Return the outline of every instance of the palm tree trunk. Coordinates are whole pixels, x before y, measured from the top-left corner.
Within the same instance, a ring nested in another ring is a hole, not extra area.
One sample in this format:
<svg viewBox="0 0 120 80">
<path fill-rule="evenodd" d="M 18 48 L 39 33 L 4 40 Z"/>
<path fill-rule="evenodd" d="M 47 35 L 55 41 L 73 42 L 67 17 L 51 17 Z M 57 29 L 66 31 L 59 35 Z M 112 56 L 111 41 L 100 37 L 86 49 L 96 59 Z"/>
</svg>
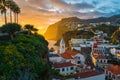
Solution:
<svg viewBox="0 0 120 80">
<path fill-rule="evenodd" d="M 18 22 L 18 13 L 15 15 L 17 15 L 16 19 L 17 17 L 17 24 Z"/>
<path fill-rule="evenodd" d="M 4 14 L 5 24 L 7 24 L 7 20 L 6 11 Z"/>
<path fill-rule="evenodd" d="M 10 9 L 10 21 L 12 24 L 12 11 Z"/>
<path fill-rule="evenodd" d="M 14 13 L 14 21 L 16 24 L 16 13 Z"/>
</svg>

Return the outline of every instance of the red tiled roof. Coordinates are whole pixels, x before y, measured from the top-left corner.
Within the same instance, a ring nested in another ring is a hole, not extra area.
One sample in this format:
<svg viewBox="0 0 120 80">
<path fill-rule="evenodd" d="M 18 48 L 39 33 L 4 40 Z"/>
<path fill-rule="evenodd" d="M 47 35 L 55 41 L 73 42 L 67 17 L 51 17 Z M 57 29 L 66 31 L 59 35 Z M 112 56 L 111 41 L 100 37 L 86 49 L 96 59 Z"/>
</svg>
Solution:
<svg viewBox="0 0 120 80">
<path fill-rule="evenodd" d="M 77 78 L 78 77 L 82 78 L 86 78 L 94 76 L 101 74 L 100 72 L 97 72 L 93 70 L 89 70 L 91 71 L 82 72 L 71 75 L 71 77 Z"/>
<path fill-rule="evenodd" d="M 96 59 L 106 59 L 104 56 L 98 55 L 93 57 Z"/>
<path fill-rule="evenodd" d="M 98 53 L 101 54 L 102 52 L 103 51 L 94 49 L 93 51 L 94 53 Z"/>
<path fill-rule="evenodd" d="M 106 70 L 110 71 L 114 74 L 116 75 L 120 74 L 120 65 L 113 65 L 115 66 L 107 67 Z"/>
<path fill-rule="evenodd" d="M 73 52 L 73 51 L 66 50 L 65 52 L 61 54 L 61 58 L 62 57 L 66 59 L 72 59 L 72 56 L 74 56 L 78 53 L 77 52 Z"/>
<path fill-rule="evenodd" d="M 55 68 L 60 68 L 64 67 L 75 66 L 75 64 L 73 64 L 70 62 L 65 62 L 61 63 L 54 63 L 53 66 Z"/>
</svg>

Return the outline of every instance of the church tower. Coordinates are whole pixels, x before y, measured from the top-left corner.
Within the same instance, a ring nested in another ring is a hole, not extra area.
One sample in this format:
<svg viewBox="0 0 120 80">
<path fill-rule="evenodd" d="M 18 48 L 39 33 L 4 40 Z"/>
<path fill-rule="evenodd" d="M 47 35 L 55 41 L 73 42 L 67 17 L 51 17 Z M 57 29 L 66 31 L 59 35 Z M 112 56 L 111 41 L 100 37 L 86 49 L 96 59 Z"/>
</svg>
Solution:
<svg viewBox="0 0 120 80">
<path fill-rule="evenodd" d="M 60 48 L 59 53 L 61 54 L 65 52 L 65 43 L 63 37 L 60 42 Z"/>
</svg>

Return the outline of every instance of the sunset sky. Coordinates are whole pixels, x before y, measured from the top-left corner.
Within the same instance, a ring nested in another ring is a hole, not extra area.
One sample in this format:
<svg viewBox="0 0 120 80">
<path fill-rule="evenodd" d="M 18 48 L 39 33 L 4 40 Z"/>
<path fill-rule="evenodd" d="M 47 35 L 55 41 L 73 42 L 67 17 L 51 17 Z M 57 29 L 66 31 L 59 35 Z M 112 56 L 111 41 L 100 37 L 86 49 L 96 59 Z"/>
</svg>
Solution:
<svg viewBox="0 0 120 80">
<path fill-rule="evenodd" d="M 46 30 L 47 26 L 54 23 L 58 21 L 62 18 L 68 17 L 72 17 L 74 16 L 78 17 L 82 19 L 94 18 L 104 16 L 109 16 L 117 14 L 120 14 L 120 0 L 13 0 L 19 5 L 21 9 L 20 20 L 18 21 L 22 24 L 28 24 L 26 23 L 32 24 L 38 28 L 38 30 L 39 28 L 42 34 L 45 30 Z M 1 21 L 3 20 L 1 19 L 0 19 Z"/>
</svg>

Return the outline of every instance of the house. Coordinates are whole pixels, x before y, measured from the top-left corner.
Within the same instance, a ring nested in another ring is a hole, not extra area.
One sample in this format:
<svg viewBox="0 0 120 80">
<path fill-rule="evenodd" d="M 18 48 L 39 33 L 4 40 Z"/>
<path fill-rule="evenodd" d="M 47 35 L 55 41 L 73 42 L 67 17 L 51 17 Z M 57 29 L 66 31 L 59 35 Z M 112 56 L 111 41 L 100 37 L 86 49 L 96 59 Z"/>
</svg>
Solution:
<svg viewBox="0 0 120 80">
<path fill-rule="evenodd" d="M 81 64 L 84 65 L 85 61 L 85 59 L 84 55 L 80 54 L 80 53 L 68 50 L 65 51 L 65 52 L 61 54 L 61 58 L 62 56 L 68 63 L 69 61 L 75 64 L 79 64 L 77 65 Z"/>
<path fill-rule="evenodd" d="M 59 62 L 64 62 L 65 60 L 58 54 L 49 54 L 48 57 L 49 57 L 49 61 L 52 63 Z"/>
<path fill-rule="evenodd" d="M 69 42 L 69 43 L 71 50 L 76 49 L 77 50 L 81 50 L 81 48 L 80 44 L 82 44 L 86 42 L 86 39 L 71 39 Z"/>
<path fill-rule="evenodd" d="M 94 41 L 87 39 L 74 39 L 76 38 L 72 39 L 69 41 L 69 46 L 72 51 L 74 49 L 80 51 L 83 50 L 80 48 L 85 47 L 86 48 L 87 47 L 91 47 Z"/>
<path fill-rule="evenodd" d="M 120 80 L 120 65 L 113 65 L 115 66 L 107 67 L 105 70 L 105 76 L 106 80 Z"/>
<path fill-rule="evenodd" d="M 110 59 L 106 58 L 106 53 L 107 55 L 105 48 L 103 47 L 104 48 L 100 47 L 96 47 L 98 48 L 93 48 L 92 53 L 91 51 L 92 62 L 94 63 L 94 67 L 95 66 L 98 68 L 105 69 L 103 68 L 113 65 L 109 63 L 108 64 L 108 60 Z"/>
<path fill-rule="evenodd" d="M 59 63 L 61 62 L 57 63 L 53 63 L 52 67 L 56 70 L 58 70 L 61 75 L 67 75 L 72 74 L 76 72 L 76 67 L 78 67 L 74 64 L 70 62 L 65 62 Z"/>
<path fill-rule="evenodd" d="M 74 56 L 73 57 L 73 62 L 74 64 L 78 64 L 79 66 L 79 64 L 84 65 L 85 61 L 85 57 L 81 54 L 77 53 L 79 54 L 77 54 Z"/>
<path fill-rule="evenodd" d="M 100 73 L 101 72 L 97 72 L 94 70 L 88 70 L 90 71 L 76 73 L 72 75 L 70 75 L 68 79 L 65 80 L 105 80 L 105 78 L 104 74 Z"/>
<path fill-rule="evenodd" d="M 118 50 L 116 50 L 116 58 L 120 60 L 120 49 Z"/>
<path fill-rule="evenodd" d="M 120 60 L 120 48 L 112 48 L 111 47 L 110 52 L 115 58 Z"/>
</svg>

